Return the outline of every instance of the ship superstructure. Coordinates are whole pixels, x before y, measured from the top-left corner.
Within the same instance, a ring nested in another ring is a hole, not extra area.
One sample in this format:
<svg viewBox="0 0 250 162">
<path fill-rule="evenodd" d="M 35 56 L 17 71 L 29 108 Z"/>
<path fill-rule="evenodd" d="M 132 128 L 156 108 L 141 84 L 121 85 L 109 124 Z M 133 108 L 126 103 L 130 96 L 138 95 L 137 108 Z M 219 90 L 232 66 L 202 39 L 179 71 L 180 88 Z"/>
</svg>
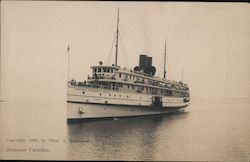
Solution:
<svg viewBox="0 0 250 162">
<path fill-rule="evenodd" d="M 166 43 L 165 41 L 164 62 L 164 74 L 163 78 L 155 77 L 156 68 L 152 64 L 152 57 L 148 57 L 147 55 L 139 55 L 139 65 L 134 67 L 134 69 L 130 69 L 122 68 L 117 65 L 118 51 L 119 15 L 119 9 L 118 12 L 116 37 L 116 47 L 115 64 L 105 66 L 101 60 L 98 65 L 90 67 L 92 72 L 88 77 L 86 81 L 77 81 L 73 79 L 68 82 L 67 101 L 73 103 L 81 103 L 69 106 L 68 107 L 68 120 L 88 119 L 105 118 L 111 118 L 158 114 L 166 113 L 180 110 L 189 105 L 190 103 L 189 87 L 181 81 L 177 82 L 166 79 Z"/>
</svg>

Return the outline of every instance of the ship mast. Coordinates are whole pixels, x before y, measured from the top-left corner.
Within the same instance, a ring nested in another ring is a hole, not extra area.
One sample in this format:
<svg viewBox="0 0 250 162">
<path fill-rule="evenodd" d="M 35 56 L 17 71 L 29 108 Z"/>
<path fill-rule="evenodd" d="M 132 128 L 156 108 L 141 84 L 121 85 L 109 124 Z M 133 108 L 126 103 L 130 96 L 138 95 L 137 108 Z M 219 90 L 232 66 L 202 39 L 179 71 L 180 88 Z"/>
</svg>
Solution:
<svg viewBox="0 0 250 162">
<path fill-rule="evenodd" d="M 164 80 L 166 77 L 166 38 L 165 40 L 165 44 L 164 57 Z"/>
<path fill-rule="evenodd" d="M 116 46 L 115 60 L 115 66 L 117 66 L 117 62 L 118 48 L 118 42 L 119 28 L 119 9 L 118 7 L 118 11 L 117 24 L 116 37 L 116 43 L 115 48 Z"/>
</svg>

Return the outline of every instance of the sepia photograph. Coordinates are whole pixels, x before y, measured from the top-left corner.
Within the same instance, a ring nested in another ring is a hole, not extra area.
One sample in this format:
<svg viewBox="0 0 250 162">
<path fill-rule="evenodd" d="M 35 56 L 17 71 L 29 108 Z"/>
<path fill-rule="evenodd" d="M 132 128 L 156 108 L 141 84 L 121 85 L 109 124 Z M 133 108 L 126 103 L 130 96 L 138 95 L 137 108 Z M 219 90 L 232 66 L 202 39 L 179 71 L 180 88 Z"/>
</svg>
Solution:
<svg viewBox="0 0 250 162">
<path fill-rule="evenodd" d="M 250 26 L 249 3 L 211 2 L 114 2 L 93 1 L 1 1 L 0 104 L 0 160 L 53 160 L 158 161 L 250 161 L 250 131 L 249 127 L 250 117 Z"/>
</svg>

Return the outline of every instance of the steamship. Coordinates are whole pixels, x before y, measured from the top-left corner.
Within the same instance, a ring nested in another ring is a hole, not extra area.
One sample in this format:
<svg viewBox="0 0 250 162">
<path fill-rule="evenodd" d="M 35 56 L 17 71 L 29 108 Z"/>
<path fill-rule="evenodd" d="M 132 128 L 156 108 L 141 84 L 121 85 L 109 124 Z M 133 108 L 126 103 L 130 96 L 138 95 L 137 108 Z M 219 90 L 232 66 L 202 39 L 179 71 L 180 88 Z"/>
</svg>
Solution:
<svg viewBox="0 0 250 162">
<path fill-rule="evenodd" d="M 164 63 L 164 74 L 163 78 L 154 76 L 157 69 L 152 64 L 152 57 L 148 57 L 147 55 L 139 55 L 139 66 L 135 66 L 134 69 L 121 68 L 117 63 L 118 49 L 119 21 L 119 9 L 118 11 L 116 35 L 116 43 L 115 64 L 105 66 L 101 60 L 98 65 L 91 66 L 92 74 L 87 76 L 87 80 L 83 81 L 69 80 L 67 86 L 67 100 L 68 104 L 67 111 L 67 122 L 85 119 L 94 119 L 111 118 L 118 119 L 124 117 L 142 116 L 168 113 L 181 111 L 190 104 L 189 86 L 181 81 L 177 82 L 166 78 L 166 42 L 165 40 Z"/>
</svg>

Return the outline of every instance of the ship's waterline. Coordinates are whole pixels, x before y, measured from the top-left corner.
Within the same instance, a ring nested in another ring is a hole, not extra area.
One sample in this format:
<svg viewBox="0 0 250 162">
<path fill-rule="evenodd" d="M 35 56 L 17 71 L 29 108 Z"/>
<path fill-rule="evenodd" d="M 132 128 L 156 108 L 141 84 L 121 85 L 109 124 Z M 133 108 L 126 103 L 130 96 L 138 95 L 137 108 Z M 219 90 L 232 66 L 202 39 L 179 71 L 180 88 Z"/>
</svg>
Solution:
<svg viewBox="0 0 250 162">
<path fill-rule="evenodd" d="M 67 116 L 68 120 L 67 121 L 68 123 L 77 121 L 106 119 L 115 119 L 128 117 L 147 116 L 165 114 L 174 113 L 179 112 L 183 110 L 185 106 L 181 107 L 174 107 L 167 109 L 151 107 L 141 106 L 134 106 L 116 105 L 112 105 L 94 104 L 78 103 L 74 103 L 68 102 Z"/>
</svg>

